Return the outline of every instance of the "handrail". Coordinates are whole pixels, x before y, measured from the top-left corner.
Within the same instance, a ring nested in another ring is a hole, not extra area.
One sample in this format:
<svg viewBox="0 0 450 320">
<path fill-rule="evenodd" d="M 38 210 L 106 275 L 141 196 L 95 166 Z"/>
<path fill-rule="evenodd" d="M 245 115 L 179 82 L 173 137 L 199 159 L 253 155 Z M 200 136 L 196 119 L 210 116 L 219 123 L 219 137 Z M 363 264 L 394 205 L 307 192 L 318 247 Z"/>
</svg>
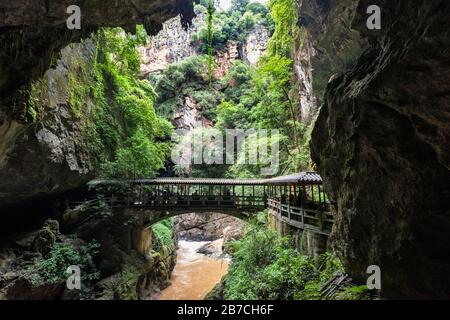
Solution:
<svg viewBox="0 0 450 320">
<path fill-rule="evenodd" d="M 269 197 L 268 202 L 268 206 L 269 212 L 280 220 L 298 228 L 309 230 L 319 234 L 330 235 L 331 227 L 334 222 L 332 213 L 321 210 L 291 206 L 290 204 L 284 204 L 277 200 Z"/>
<path fill-rule="evenodd" d="M 264 196 L 216 195 L 181 195 L 177 194 L 159 195 L 138 194 L 118 195 L 113 194 L 109 197 L 105 197 L 111 208 L 128 208 L 162 210 L 168 209 L 173 210 L 184 210 L 188 208 L 206 210 L 235 210 L 237 209 L 248 212 L 261 210 L 267 208 L 271 214 L 277 217 L 277 219 L 297 228 L 309 230 L 318 234 L 329 235 L 334 222 L 334 218 L 331 212 L 326 211 L 325 207 L 311 208 L 294 206 L 289 203 L 283 203 L 277 199 Z"/>
<path fill-rule="evenodd" d="M 255 196 L 224 196 L 188 195 L 184 196 L 180 195 L 171 195 L 165 196 L 157 195 L 144 197 L 114 196 L 114 195 L 109 198 L 110 206 L 114 208 L 121 208 L 125 207 L 136 208 L 158 208 L 162 207 L 167 208 L 186 208 L 184 207 L 201 208 L 209 207 L 218 208 L 253 208 L 262 209 L 266 207 L 266 198 Z"/>
</svg>

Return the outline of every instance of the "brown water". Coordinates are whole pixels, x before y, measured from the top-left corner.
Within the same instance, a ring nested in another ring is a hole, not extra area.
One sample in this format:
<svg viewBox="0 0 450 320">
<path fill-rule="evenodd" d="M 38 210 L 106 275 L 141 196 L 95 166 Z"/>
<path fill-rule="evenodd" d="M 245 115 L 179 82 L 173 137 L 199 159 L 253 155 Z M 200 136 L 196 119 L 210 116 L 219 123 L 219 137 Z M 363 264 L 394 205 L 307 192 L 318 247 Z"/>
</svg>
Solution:
<svg viewBox="0 0 450 320">
<path fill-rule="evenodd" d="M 171 285 L 163 291 L 155 298 L 159 300 L 202 300 L 222 278 L 228 271 L 228 261 L 223 259 L 214 259 L 202 254 L 196 253 L 196 250 L 207 242 L 198 242 L 178 241 L 179 248 L 177 252 L 177 263 L 173 271 L 171 278 Z"/>
</svg>

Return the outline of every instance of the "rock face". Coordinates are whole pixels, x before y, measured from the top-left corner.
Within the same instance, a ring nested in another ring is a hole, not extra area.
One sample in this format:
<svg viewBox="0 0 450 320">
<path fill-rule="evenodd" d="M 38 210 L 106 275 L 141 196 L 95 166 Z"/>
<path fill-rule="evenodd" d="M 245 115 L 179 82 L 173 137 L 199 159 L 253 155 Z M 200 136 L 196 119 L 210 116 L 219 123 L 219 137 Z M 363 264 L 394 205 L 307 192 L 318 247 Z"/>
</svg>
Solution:
<svg viewBox="0 0 450 320">
<path fill-rule="evenodd" d="M 264 53 L 266 51 L 269 38 L 270 37 L 269 32 L 263 25 L 256 24 L 254 28 L 250 30 L 248 35 L 245 41 L 240 49 L 240 55 L 242 60 L 251 65 L 256 65 L 260 58 Z"/>
<path fill-rule="evenodd" d="M 95 51 L 95 44 L 89 39 L 80 44 L 69 45 L 61 51 L 61 57 L 54 68 L 50 69 L 37 84 L 32 99 L 40 99 L 35 104 L 36 111 L 42 116 L 33 123 L 25 124 L 9 118 L 4 114 L 0 117 L 3 121 L 2 127 L 2 146 L 0 156 L 0 206 L 20 201 L 32 197 L 57 193 L 79 187 L 93 177 L 95 170 L 95 163 L 86 150 L 83 132 L 84 128 L 82 122 L 71 110 L 69 99 L 70 86 L 69 81 L 70 73 L 75 71 L 79 63 L 92 64 Z M 89 116 L 91 101 L 85 101 L 87 116 Z"/>
<path fill-rule="evenodd" d="M 212 127 L 213 123 L 210 119 L 208 119 L 202 114 L 200 109 L 197 104 L 192 97 L 188 95 L 183 97 L 181 102 L 178 106 L 175 113 L 174 113 L 172 121 L 177 129 L 183 129 L 189 131 L 193 130 L 199 126 L 200 123 L 203 128 Z"/>
<path fill-rule="evenodd" d="M 332 81 L 327 89 L 324 103 L 314 128 L 311 144 L 312 156 L 324 180 L 328 195 L 335 203 L 334 209 L 336 221 L 330 241 L 352 277 L 364 284 L 367 278 L 366 270 L 369 265 L 377 265 L 381 267 L 382 295 L 388 298 L 450 298 L 450 292 L 450 183 L 449 161 L 450 139 L 450 64 L 449 60 L 450 36 L 450 2 L 443 0 L 432 1 L 384 0 L 370 1 L 360 0 L 353 24 L 354 28 L 370 40 L 370 45 L 350 71 Z M 366 29 L 367 7 L 373 4 L 380 6 L 382 14 L 382 28 L 379 32 Z"/>
<path fill-rule="evenodd" d="M 153 73 L 165 70 L 170 64 L 180 62 L 189 57 L 197 54 L 198 47 L 199 43 L 192 41 L 192 36 L 204 27 L 206 23 L 206 13 L 202 11 L 195 11 L 196 16 L 192 20 L 192 24 L 187 28 L 185 28 L 181 17 L 175 17 L 162 24 L 162 29 L 156 36 L 152 37 L 145 47 L 140 48 L 142 58 L 141 67 L 141 77 L 144 78 Z M 236 58 L 240 58 L 245 62 L 255 66 L 259 59 L 266 49 L 269 36 L 269 32 L 266 27 L 260 24 L 256 24 L 248 33 L 247 37 L 243 43 L 238 43 L 234 41 L 229 42 L 226 49 L 216 53 L 215 58 L 215 68 L 214 76 L 221 79 L 227 72 Z"/>
<path fill-rule="evenodd" d="M 351 24 L 358 0 L 347 0 L 330 2 L 326 0 L 303 0 L 298 2 L 299 10 L 299 19 L 298 23 L 300 30 L 295 38 L 293 54 L 294 79 L 297 84 L 298 92 L 298 100 L 300 104 L 300 114 L 303 122 L 309 125 L 314 119 L 319 107 L 322 103 L 325 89 L 330 78 L 344 71 L 354 63 L 366 45 L 366 41 L 360 37 L 359 32 L 351 29 Z"/>
<path fill-rule="evenodd" d="M 31 80 L 37 80 L 47 69 L 54 55 L 65 46 L 80 39 L 100 27 L 105 26 L 122 27 L 129 31 L 133 31 L 136 24 L 144 24 L 149 34 L 154 34 L 161 29 L 162 23 L 180 13 L 184 27 L 188 25 L 193 16 L 193 6 L 191 0 L 171 0 L 167 1 L 151 0 L 136 0 L 125 4 L 114 0 L 84 2 L 68 0 L 19 0 L 14 2 L 3 0 L 0 3 L 0 26 L 2 30 L 0 34 L 0 72 L 1 76 L 0 85 L 0 97 L 12 102 L 11 93 L 26 84 Z M 79 5 L 82 14 L 81 23 L 81 29 L 73 31 L 67 28 L 66 21 L 70 15 L 65 12 L 70 5 Z"/>
<path fill-rule="evenodd" d="M 142 219 L 135 219 L 126 212 L 120 211 L 113 214 L 105 207 L 101 211 L 98 203 L 91 201 L 65 212 L 62 221 L 62 227 L 71 233 L 70 237 L 60 233 L 58 221 L 48 219 L 40 230 L 11 236 L 0 243 L 0 300 L 7 299 L 13 300 L 34 299 L 40 300 L 69 299 L 80 299 L 80 292 L 67 290 L 64 278 L 56 281 L 32 281 L 41 274 L 36 275 L 35 259 L 47 259 L 50 252 L 56 243 L 79 246 L 88 243 L 95 239 L 99 246 L 98 252 L 94 257 L 95 266 L 100 278 L 94 281 L 82 282 L 85 294 L 84 298 L 95 299 L 120 299 L 124 300 L 146 298 L 152 293 L 168 286 L 171 273 L 176 263 L 176 246 L 174 234 L 170 246 L 155 244 L 153 237 L 152 228 L 144 228 Z M 69 256 L 60 253 L 58 263 L 62 263 Z M 62 266 L 55 266 L 54 271 Z"/>
<path fill-rule="evenodd" d="M 141 77 L 145 78 L 151 73 L 163 70 L 167 68 L 169 64 L 180 62 L 184 59 L 188 57 L 196 54 L 196 47 L 191 44 L 191 37 L 201 28 L 205 21 L 205 14 L 201 12 L 196 12 L 196 17 L 192 20 L 192 24 L 188 29 L 184 28 L 181 17 L 175 17 L 162 24 L 162 30 L 148 42 L 147 46 L 140 48 L 142 60 L 141 67 Z"/>
<path fill-rule="evenodd" d="M 222 214 L 212 213 L 207 214 L 203 213 L 197 214 L 196 212 L 175 217 L 175 229 L 179 239 L 194 241 L 213 241 L 224 237 L 224 243 L 239 237 L 242 234 L 245 222 L 234 217 L 228 216 Z"/>
<path fill-rule="evenodd" d="M 316 54 L 310 34 L 306 31 L 304 31 L 304 40 L 296 42 L 296 47 L 294 51 L 294 63 L 293 67 L 295 80 L 298 89 L 298 99 L 300 107 L 300 114 L 303 123 L 311 123 L 312 120 L 317 111 L 317 99 L 315 93 L 313 90 L 313 68 L 312 59 Z"/>
<path fill-rule="evenodd" d="M 164 21 L 180 14 L 180 26 L 187 27 L 193 16 L 193 8 L 191 0 L 149 1 L 136 0 L 125 4 L 115 1 L 91 1 L 79 4 L 82 13 L 81 30 L 69 30 L 66 25 L 67 14 L 66 10 L 69 5 L 77 4 L 77 1 L 62 1 L 26 0 L 12 1 L 1 0 L 0 5 L 0 192 L 0 206 L 10 205 L 33 197 L 50 195 L 82 186 L 93 177 L 97 168 L 95 163 L 83 146 L 82 136 L 83 124 L 71 112 L 68 101 L 69 70 L 76 71 L 77 65 L 82 59 L 88 65 L 94 52 L 92 43 L 88 40 L 81 44 L 67 45 L 89 35 L 93 31 L 102 26 L 120 26 L 132 32 L 135 25 L 142 23 L 150 34 L 156 34 L 161 28 Z M 39 119 L 33 119 L 33 110 L 29 107 L 31 103 L 43 105 Z M 28 100 L 29 93 L 37 90 L 32 84 L 39 83 L 34 102 Z M 86 101 L 87 107 L 82 109 L 89 110 L 89 101 Z"/>
</svg>

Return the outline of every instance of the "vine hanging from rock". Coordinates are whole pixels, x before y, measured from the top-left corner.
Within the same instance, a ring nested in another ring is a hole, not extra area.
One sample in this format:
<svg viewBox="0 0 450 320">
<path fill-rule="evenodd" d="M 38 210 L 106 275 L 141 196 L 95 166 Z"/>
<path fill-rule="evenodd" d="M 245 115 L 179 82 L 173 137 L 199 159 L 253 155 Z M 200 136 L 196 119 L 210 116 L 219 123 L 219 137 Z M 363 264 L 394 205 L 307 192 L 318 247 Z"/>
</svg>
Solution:
<svg viewBox="0 0 450 320">
<path fill-rule="evenodd" d="M 214 9 L 213 0 L 208 0 L 207 17 L 207 32 L 208 52 L 207 50 L 208 58 L 208 77 L 209 85 L 211 88 L 212 80 L 213 65 L 212 44 L 212 27 L 213 13 Z"/>
</svg>

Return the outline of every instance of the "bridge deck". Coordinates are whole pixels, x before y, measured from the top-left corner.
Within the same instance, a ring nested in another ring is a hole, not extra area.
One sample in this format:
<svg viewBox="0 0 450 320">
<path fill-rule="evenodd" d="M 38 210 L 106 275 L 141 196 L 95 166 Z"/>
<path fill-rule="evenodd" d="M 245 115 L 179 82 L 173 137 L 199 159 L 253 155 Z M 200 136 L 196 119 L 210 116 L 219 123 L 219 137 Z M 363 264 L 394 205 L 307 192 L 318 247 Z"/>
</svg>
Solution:
<svg viewBox="0 0 450 320">
<path fill-rule="evenodd" d="M 315 172 L 303 172 L 296 174 L 268 179 L 216 179 L 194 178 L 173 178 L 139 179 L 125 181 L 113 180 L 97 180 L 90 182 L 89 186 L 95 188 L 97 193 L 103 194 L 105 198 L 112 208 L 123 208 L 179 212 L 198 212 L 247 213 L 256 212 L 267 208 L 271 214 L 275 216 L 281 221 L 298 228 L 310 230 L 316 233 L 329 235 L 333 221 L 333 217 L 328 208 L 327 198 L 322 187 L 322 178 Z"/>
<path fill-rule="evenodd" d="M 186 211 L 186 209 L 195 210 L 200 209 L 204 209 L 203 211 L 210 209 L 215 209 L 230 210 L 237 209 L 245 211 L 258 211 L 266 208 L 266 199 L 263 197 L 241 196 L 195 196 L 189 195 L 167 196 L 169 197 L 149 195 L 151 196 L 129 197 L 124 196 L 120 197 L 112 196 L 109 200 L 110 206 L 114 208 L 132 208 L 141 209 Z"/>
</svg>

